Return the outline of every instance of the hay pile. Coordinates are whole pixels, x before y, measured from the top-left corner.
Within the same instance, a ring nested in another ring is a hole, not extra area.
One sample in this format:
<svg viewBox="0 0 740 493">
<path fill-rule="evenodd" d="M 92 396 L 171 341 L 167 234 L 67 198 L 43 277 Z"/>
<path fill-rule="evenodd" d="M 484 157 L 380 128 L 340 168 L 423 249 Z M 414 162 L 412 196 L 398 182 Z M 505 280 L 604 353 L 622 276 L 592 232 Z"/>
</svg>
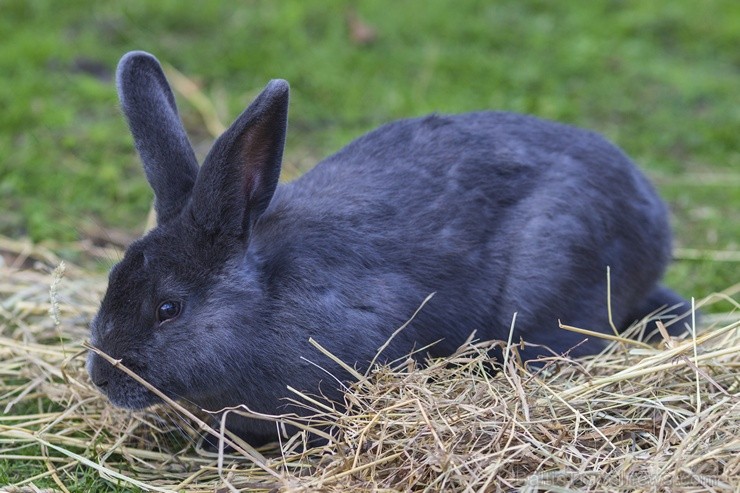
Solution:
<svg viewBox="0 0 740 493">
<path fill-rule="evenodd" d="M 601 356 L 574 361 L 554 356 L 542 369 L 523 368 L 516 359 L 516 346 L 510 350 L 502 372 L 486 372 L 489 344 L 471 343 L 451 357 L 418 369 L 410 361 L 395 368 L 380 367 L 346 393 L 347 412 L 308 402 L 320 413 L 317 419 L 335 423 L 335 438 L 327 445 L 305 450 L 302 435 L 287 439 L 279 446 L 256 451 L 237 444 L 243 453 L 210 452 L 197 445 L 204 432 L 198 417 L 184 417 L 187 409 L 164 407 L 134 414 L 112 408 L 90 385 L 84 367 L 86 330 L 104 288 L 104 279 L 68 265 L 62 277 L 56 258 L 46 251 L 16 248 L 0 268 L 0 464 L 44 464 L 33 477 L 14 477 L 4 491 L 34 491 L 35 485 L 53 483 L 59 491 L 75 491 L 75 470 L 86 469 L 114 483 L 125 483 L 149 491 L 445 491 L 550 490 L 738 491 L 740 480 L 740 304 L 732 300 L 738 287 L 723 297 L 735 310 L 722 320 L 706 319 L 697 339 L 672 340 L 660 347 L 615 344 Z"/>
</svg>

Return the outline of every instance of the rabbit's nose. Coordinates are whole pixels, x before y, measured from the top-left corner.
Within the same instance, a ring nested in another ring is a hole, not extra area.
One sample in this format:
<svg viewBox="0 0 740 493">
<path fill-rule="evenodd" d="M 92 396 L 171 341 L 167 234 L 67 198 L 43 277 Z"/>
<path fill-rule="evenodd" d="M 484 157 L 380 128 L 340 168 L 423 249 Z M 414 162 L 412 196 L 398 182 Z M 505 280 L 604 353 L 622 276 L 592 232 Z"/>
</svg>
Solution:
<svg viewBox="0 0 740 493">
<path fill-rule="evenodd" d="M 94 353 L 90 353 L 86 363 L 86 367 L 91 380 L 95 386 L 102 389 L 108 385 L 109 381 L 105 372 L 101 365 L 101 360 Z"/>
<path fill-rule="evenodd" d="M 94 367 L 90 374 L 91 380 L 95 386 L 101 389 L 108 385 L 109 381 L 106 375 L 101 371 Z"/>
</svg>

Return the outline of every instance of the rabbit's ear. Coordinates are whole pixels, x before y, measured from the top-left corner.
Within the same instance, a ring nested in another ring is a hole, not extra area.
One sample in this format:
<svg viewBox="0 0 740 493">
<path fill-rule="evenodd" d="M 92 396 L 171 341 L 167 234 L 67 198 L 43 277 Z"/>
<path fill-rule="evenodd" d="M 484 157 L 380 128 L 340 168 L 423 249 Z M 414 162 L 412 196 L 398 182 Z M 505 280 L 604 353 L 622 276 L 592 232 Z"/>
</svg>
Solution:
<svg viewBox="0 0 740 493">
<path fill-rule="evenodd" d="M 178 114 L 174 97 L 159 63 L 155 57 L 145 52 L 129 52 L 119 62 L 117 73 L 117 87 L 123 111 L 126 117 L 145 171 L 147 179 L 155 194 L 155 206 L 158 222 L 162 224 L 177 216 L 187 202 L 198 173 L 198 163 Z"/>
<path fill-rule="evenodd" d="M 215 143 L 205 160 L 194 188 L 191 206 L 193 216 L 201 227 L 213 233 L 245 239 L 252 226 L 269 205 L 278 183 L 286 132 L 289 95 L 289 84 L 283 80 L 273 80 Z"/>
</svg>

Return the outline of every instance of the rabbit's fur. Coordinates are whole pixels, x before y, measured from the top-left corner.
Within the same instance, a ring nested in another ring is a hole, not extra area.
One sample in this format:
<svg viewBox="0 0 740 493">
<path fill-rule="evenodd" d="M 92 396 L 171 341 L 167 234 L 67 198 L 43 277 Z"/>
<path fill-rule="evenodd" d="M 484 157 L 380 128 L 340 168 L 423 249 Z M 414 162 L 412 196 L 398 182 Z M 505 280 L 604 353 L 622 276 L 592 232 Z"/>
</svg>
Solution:
<svg viewBox="0 0 740 493">
<path fill-rule="evenodd" d="M 338 381 L 349 376 L 307 341 L 312 337 L 343 361 L 364 370 L 395 329 L 406 322 L 429 294 L 436 293 L 407 327 L 396 336 L 381 355 L 386 362 L 433 343 L 423 354 L 450 355 L 474 330 L 478 339 L 508 339 L 513 314 L 517 313 L 513 337 L 575 355 L 598 352 L 604 343 L 558 328 L 558 322 L 611 333 L 607 310 L 607 265 L 611 268 L 612 319 L 620 329 L 664 305 L 686 305 L 677 295 L 658 285 L 671 253 L 667 208 L 646 179 L 620 150 L 595 133 L 527 116 L 498 112 L 416 118 L 388 124 L 356 140 L 292 183 L 277 186 L 287 124 L 288 83 L 273 80 L 216 142 L 200 169 L 177 114 L 174 97 L 154 56 L 135 51 L 124 56 L 116 73 L 121 102 L 155 197 L 158 227 L 130 246 L 122 261 L 112 269 L 107 293 L 92 324 L 92 343 L 169 395 L 211 410 L 242 404 L 259 413 L 285 412 L 286 398 L 294 397 L 287 386 L 341 401 Z M 91 352 L 87 366 L 92 379 L 115 405 L 139 409 L 157 402 L 157 397 Z M 276 433 L 274 423 L 237 418 L 229 426 L 250 439 L 268 439 Z M 180 314 L 167 320 L 173 306 L 158 307 L 165 301 L 181 302 Z M 524 349 L 524 358 L 538 356 L 540 348 Z"/>
</svg>

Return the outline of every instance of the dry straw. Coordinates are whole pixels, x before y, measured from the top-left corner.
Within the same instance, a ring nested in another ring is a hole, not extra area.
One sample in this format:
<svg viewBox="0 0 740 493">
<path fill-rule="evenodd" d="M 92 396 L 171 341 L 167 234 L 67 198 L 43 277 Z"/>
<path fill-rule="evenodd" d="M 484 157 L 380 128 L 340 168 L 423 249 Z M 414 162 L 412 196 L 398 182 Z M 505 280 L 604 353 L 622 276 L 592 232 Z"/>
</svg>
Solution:
<svg viewBox="0 0 740 493">
<path fill-rule="evenodd" d="M 138 414 L 112 408 L 91 386 L 84 369 L 86 329 L 105 286 L 104 279 L 67 264 L 65 269 L 50 252 L 2 239 L 0 246 L 6 257 L 0 271 L 0 464 L 43 464 L 34 477 L 14 477 L 4 491 L 36 491 L 36 485 L 53 483 L 58 491 L 74 490 L 76 480 L 72 473 L 83 467 L 105 479 L 150 491 L 487 491 L 510 490 L 537 491 L 738 491 L 740 474 L 740 309 L 735 300 L 739 286 L 702 303 L 721 299 L 731 310 L 725 317 L 706 317 L 697 335 L 649 346 L 617 340 L 600 356 L 575 360 L 555 355 L 538 368 L 522 367 L 516 355 L 518 345 L 469 341 L 456 355 L 418 367 L 411 359 L 380 367 L 363 376 L 346 393 L 344 410 L 296 392 L 295 400 L 315 410 L 313 421 L 303 423 L 287 415 L 281 420 L 308 429 L 331 423 L 314 431 L 330 440 L 324 445 L 308 448 L 305 433 L 283 439 L 280 444 L 256 451 L 236 437 L 225 437 L 232 447 L 212 452 L 199 446 L 206 434 L 224 432 L 203 418 L 206 414 L 172 403 Z M 491 373 L 488 352 L 497 344 L 506 354 L 503 370 Z"/>
</svg>

